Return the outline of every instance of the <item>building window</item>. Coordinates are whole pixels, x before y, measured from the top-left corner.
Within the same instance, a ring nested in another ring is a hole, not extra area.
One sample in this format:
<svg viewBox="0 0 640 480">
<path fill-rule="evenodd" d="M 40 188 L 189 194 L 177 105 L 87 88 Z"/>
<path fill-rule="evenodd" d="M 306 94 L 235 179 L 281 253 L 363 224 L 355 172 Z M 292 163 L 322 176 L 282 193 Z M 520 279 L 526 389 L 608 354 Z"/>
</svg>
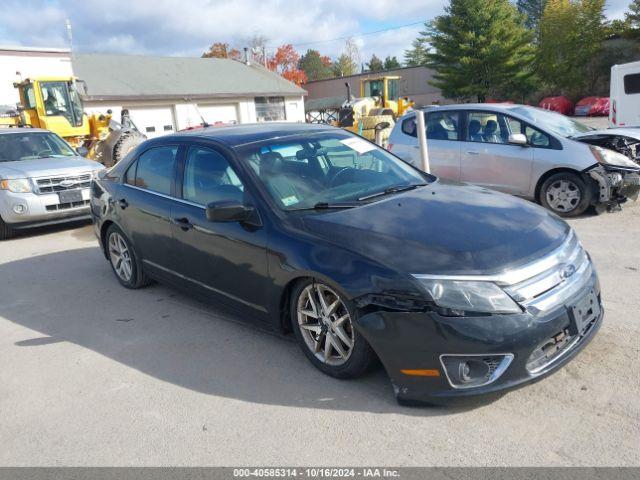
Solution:
<svg viewBox="0 0 640 480">
<path fill-rule="evenodd" d="M 286 121 L 284 97 L 255 97 L 256 118 L 258 122 L 267 121 Z"/>
</svg>

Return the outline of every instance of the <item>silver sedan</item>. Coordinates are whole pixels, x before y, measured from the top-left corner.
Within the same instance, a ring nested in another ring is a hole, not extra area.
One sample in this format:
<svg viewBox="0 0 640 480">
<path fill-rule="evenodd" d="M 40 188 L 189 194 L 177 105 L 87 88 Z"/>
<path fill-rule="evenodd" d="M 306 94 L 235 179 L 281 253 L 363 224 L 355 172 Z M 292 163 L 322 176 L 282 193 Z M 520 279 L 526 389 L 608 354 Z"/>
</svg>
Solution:
<svg viewBox="0 0 640 480">
<path fill-rule="evenodd" d="M 558 214 L 566 217 L 579 215 L 592 205 L 599 210 L 610 210 L 618 207 L 629 199 L 636 200 L 640 189 L 640 166 L 623 154 L 585 141 L 591 128 L 560 114 L 528 106 L 509 104 L 460 104 L 425 108 L 428 145 L 431 172 L 441 177 L 470 183 L 512 194 L 536 201 Z M 407 162 L 419 167 L 420 161 L 415 112 L 409 112 L 397 122 L 390 136 L 388 149 Z"/>
</svg>

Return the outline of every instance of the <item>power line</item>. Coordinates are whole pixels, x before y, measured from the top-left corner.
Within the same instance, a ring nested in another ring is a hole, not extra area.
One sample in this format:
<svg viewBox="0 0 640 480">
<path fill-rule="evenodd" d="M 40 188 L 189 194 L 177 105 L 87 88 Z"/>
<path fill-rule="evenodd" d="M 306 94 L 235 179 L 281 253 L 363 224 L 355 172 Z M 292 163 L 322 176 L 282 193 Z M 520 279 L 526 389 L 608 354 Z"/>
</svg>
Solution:
<svg viewBox="0 0 640 480">
<path fill-rule="evenodd" d="M 299 47 L 332 42 L 341 40 L 345 40 L 349 38 L 354 38 L 376 34 L 399 29 L 426 23 L 422 20 L 420 21 L 414 22 L 407 24 L 391 27 L 374 31 L 369 32 L 365 32 L 357 34 L 348 35 L 331 39 L 314 41 L 293 44 L 293 47 Z M 267 47 L 270 48 L 276 48 L 274 47 Z"/>
</svg>

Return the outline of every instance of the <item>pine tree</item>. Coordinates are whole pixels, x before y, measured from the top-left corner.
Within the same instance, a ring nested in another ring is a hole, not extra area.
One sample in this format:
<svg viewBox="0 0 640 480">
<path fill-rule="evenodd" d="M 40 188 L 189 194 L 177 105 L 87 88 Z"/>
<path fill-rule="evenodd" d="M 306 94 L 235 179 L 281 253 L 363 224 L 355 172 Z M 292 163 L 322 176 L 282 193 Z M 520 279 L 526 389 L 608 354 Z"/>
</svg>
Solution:
<svg viewBox="0 0 640 480">
<path fill-rule="evenodd" d="M 521 92 L 528 87 L 532 73 L 532 66 L 535 51 L 531 43 L 531 34 L 524 26 L 522 17 L 508 0 L 451 0 L 450 5 L 444 9 L 446 14 L 438 17 L 431 23 L 427 32 L 433 51 L 427 54 L 428 65 L 435 70 L 433 85 L 441 89 L 444 95 L 449 98 L 476 98 L 482 102 L 489 96 L 501 97 L 516 92 Z"/>
<path fill-rule="evenodd" d="M 412 48 L 404 52 L 404 58 L 406 66 L 410 67 L 421 66 L 427 64 L 427 57 L 428 49 L 426 46 L 427 39 L 423 36 L 427 33 L 425 32 L 421 32 L 421 36 L 416 39 L 412 42 Z"/>
<path fill-rule="evenodd" d="M 333 76 L 331 60 L 326 56 L 322 56 L 317 50 L 309 49 L 305 54 L 300 57 L 299 64 L 299 68 L 304 71 L 309 81 L 324 79 L 329 78 Z"/>
<path fill-rule="evenodd" d="M 547 0 L 517 0 L 516 4 L 518 9 L 525 17 L 525 26 L 531 30 L 534 34 L 535 41 L 539 40 L 540 34 L 540 23 L 543 15 Z"/>
<path fill-rule="evenodd" d="M 384 65 L 382 61 L 374 54 L 373 54 L 370 60 L 366 65 L 368 71 L 373 72 L 381 71 L 384 70 Z"/>
<path fill-rule="evenodd" d="M 397 58 L 394 55 L 393 57 L 387 56 L 384 61 L 384 70 L 391 70 L 401 68 L 401 65 Z"/>
</svg>

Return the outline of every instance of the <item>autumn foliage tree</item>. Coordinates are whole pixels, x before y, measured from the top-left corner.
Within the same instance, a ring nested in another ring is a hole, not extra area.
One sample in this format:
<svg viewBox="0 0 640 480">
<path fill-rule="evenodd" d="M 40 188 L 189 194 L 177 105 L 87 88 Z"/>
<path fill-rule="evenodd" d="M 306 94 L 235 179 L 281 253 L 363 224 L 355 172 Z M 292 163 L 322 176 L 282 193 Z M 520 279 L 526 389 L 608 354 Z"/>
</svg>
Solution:
<svg viewBox="0 0 640 480">
<path fill-rule="evenodd" d="M 300 56 L 291 44 L 287 44 L 279 47 L 278 48 L 273 56 L 268 59 L 267 65 L 270 70 L 274 71 L 290 81 L 299 85 L 300 85 L 308 81 L 307 76 L 303 70 L 299 69 L 298 65 L 299 65 Z"/>
<path fill-rule="evenodd" d="M 220 42 L 214 42 L 204 54 L 203 52 L 202 58 L 223 58 L 240 59 L 241 55 L 240 51 L 236 49 L 231 47 L 228 43 Z"/>
</svg>

